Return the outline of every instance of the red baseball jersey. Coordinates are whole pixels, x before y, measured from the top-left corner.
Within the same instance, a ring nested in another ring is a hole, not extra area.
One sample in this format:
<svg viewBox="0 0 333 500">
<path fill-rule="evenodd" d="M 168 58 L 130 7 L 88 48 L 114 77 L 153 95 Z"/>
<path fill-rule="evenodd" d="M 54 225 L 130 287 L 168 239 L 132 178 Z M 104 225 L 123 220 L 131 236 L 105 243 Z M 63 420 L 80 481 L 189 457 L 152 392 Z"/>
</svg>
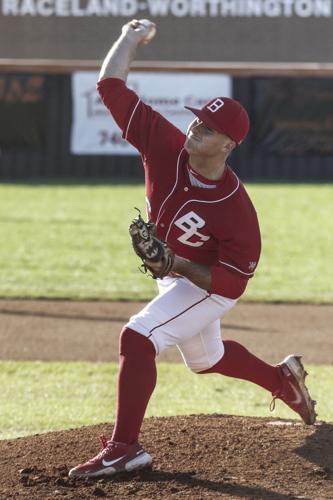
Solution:
<svg viewBox="0 0 333 500">
<path fill-rule="evenodd" d="M 145 171 L 146 196 L 149 218 L 156 224 L 158 237 L 166 241 L 176 254 L 197 263 L 204 264 L 210 267 L 212 275 L 212 285 L 209 291 L 230 298 L 237 298 L 244 292 L 248 279 L 253 276 L 259 259 L 261 246 L 259 225 L 255 209 L 243 185 L 231 168 L 227 166 L 221 179 L 217 181 L 208 180 L 191 170 L 188 153 L 184 149 L 185 135 L 161 115 L 140 100 L 136 93 L 129 89 L 121 79 L 107 78 L 98 83 L 97 88 L 103 101 L 123 133 L 123 138 L 130 142 L 141 154 Z M 211 188 L 192 186 L 190 175 L 198 180 Z"/>
</svg>

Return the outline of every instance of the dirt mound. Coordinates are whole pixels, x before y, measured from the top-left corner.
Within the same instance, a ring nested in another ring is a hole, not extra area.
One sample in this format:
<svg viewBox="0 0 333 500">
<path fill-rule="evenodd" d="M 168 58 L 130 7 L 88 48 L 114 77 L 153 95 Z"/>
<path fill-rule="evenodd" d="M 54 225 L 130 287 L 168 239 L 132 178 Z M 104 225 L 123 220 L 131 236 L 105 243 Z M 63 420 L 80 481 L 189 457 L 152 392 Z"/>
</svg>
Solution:
<svg viewBox="0 0 333 500">
<path fill-rule="evenodd" d="M 112 479 L 74 481 L 66 476 L 69 468 L 93 456 L 98 450 L 98 438 L 101 433 L 111 435 L 113 425 L 107 424 L 4 441 L 0 441 L 1 470 L 0 499 L 20 498 L 41 499 L 65 498 L 74 500 L 100 497 L 116 499 L 131 497 L 150 499 L 162 498 L 167 499 L 185 498 L 192 499 L 220 498 L 237 499 L 329 499 L 333 499 L 333 424 L 321 423 L 309 428 L 296 421 L 276 420 L 217 415 L 197 415 L 191 416 L 147 419 L 144 424 L 141 441 L 154 460 L 152 469 L 119 476 Z"/>
</svg>

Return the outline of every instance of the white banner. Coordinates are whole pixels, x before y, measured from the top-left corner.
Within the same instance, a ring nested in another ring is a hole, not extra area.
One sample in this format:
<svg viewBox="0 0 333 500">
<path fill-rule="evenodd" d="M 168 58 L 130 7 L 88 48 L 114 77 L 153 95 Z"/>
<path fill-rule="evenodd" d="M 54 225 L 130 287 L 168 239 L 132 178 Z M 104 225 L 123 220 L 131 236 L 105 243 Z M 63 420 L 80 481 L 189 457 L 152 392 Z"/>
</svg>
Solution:
<svg viewBox="0 0 333 500">
<path fill-rule="evenodd" d="M 219 74 L 176 73 L 164 72 L 158 73 L 136 72 L 129 75 L 128 84 L 141 98 L 145 102 L 159 112 L 180 129 L 185 132 L 189 123 L 193 118 L 193 114 L 184 108 L 185 105 L 196 107 L 201 107 L 208 101 L 217 96 L 231 97 L 232 89 L 231 76 Z M 71 153 L 80 155 L 93 154 L 133 155 L 138 153 L 135 149 L 122 139 L 120 131 L 100 99 L 96 87 L 97 75 L 93 72 L 77 72 L 72 75 L 72 99 L 73 105 L 71 139 Z"/>
</svg>

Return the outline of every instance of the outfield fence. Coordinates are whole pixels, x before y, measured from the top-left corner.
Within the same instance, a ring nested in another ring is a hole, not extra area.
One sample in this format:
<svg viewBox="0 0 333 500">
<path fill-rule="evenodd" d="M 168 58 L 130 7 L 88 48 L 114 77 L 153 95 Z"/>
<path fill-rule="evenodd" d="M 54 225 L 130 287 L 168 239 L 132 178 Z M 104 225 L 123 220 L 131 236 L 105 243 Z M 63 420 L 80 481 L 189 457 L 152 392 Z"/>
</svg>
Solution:
<svg viewBox="0 0 333 500">
<path fill-rule="evenodd" d="M 242 146 L 233 153 L 231 164 L 243 180 L 291 182 L 331 182 L 333 178 L 333 64 L 264 64 L 170 63 L 137 62 L 132 71 L 189 71 L 222 73 L 231 75 L 233 97 L 241 101 L 249 112 L 252 124 L 251 132 Z M 15 180 L 49 178 L 123 178 L 144 180 L 139 156 L 91 155 L 71 154 L 70 147 L 73 100 L 72 96 L 71 77 L 73 70 L 84 70 L 97 71 L 97 62 L 60 62 L 56 64 L 45 61 L 19 61 L 0 60 L 0 180 Z"/>
</svg>

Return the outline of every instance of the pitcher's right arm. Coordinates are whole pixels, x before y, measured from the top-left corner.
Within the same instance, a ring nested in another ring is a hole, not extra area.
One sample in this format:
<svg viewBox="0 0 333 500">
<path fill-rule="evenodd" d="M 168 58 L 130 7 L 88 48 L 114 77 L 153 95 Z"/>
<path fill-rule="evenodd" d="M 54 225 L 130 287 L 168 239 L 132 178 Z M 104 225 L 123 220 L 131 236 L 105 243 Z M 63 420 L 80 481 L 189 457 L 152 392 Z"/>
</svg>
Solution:
<svg viewBox="0 0 333 500">
<path fill-rule="evenodd" d="M 136 56 L 137 48 L 142 45 L 145 45 L 151 41 L 150 35 L 155 31 L 155 24 L 152 22 L 145 19 L 143 24 L 138 20 L 133 20 L 123 26 L 121 34 L 112 46 L 104 60 L 101 68 L 98 81 L 108 78 L 117 78 L 126 82 L 129 71 L 130 65 Z"/>
</svg>

